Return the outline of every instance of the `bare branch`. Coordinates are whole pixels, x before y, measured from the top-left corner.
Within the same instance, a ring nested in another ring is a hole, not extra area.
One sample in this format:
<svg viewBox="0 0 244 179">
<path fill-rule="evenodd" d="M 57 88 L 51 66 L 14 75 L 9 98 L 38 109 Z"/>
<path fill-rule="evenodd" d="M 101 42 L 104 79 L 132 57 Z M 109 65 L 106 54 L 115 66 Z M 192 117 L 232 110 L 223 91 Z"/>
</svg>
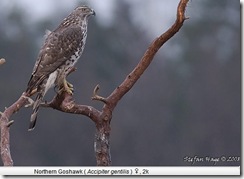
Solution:
<svg viewBox="0 0 244 179">
<path fill-rule="evenodd" d="M 62 92 L 61 94 L 58 94 L 54 97 L 52 101 L 41 105 L 43 107 L 50 107 L 57 110 L 67 113 L 79 114 L 87 116 L 95 122 L 99 121 L 100 111 L 91 106 L 76 104 L 74 98 L 73 100 L 73 96 L 66 92 Z"/>
<path fill-rule="evenodd" d="M 9 128 L 13 123 L 15 121 L 9 121 L 10 117 L 15 113 L 22 107 L 26 104 L 27 100 L 24 96 L 25 96 L 25 93 L 23 93 L 19 99 L 13 104 L 9 107 L 5 109 L 5 111 L 1 113 L 1 119 L 0 117 L 1 124 L 0 129 L 1 127 L 1 144 L 0 142 L 1 150 L 1 155 L 4 166 L 13 166 L 13 162 L 10 151 L 10 139 L 9 132 L 10 128 Z"/>
<path fill-rule="evenodd" d="M 107 103 L 107 99 L 103 97 L 102 97 L 97 94 L 100 88 L 100 87 L 98 84 L 94 89 L 92 98 L 90 99 L 100 101 L 106 104 Z"/>
<path fill-rule="evenodd" d="M 107 99 L 107 101 L 109 104 L 110 110 L 113 110 L 117 104 L 120 99 L 129 91 L 141 76 L 151 63 L 155 55 L 158 51 L 163 45 L 166 42 L 172 37 L 176 34 L 183 25 L 184 21 L 188 18 L 185 17 L 185 12 L 186 6 L 189 0 L 181 0 L 178 6 L 177 11 L 177 18 L 174 24 L 164 33 L 153 41 L 150 45 L 146 51 L 138 64 L 134 69 L 126 78 L 120 85 L 120 86 L 115 89 Z"/>
<path fill-rule="evenodd" d="M 186 20 L 185 15 L 185 10 L 188 0 L 181 0 L 178 6 L 177 11 L 177 18 L 174 24 L 163 34 L 154 40 L 148 48 L 138 64 L 134 69 L 116 89 L 111 93 L 109 97 L 106 98 L 106 102 L 103 107 L 100 121 L 102 121 L 102 125 L 96 125 L 98 131 L 102 132 L 97 136 L 101 138 L 96 140 L 101 142 L 100 143 L 99 147 L 95 148 L 97 159 L 97 165 L 111 165 L 109 142 L 110 126 L 110 122 L 112 118 L 112 113 L 117 104 L 120 100 L 133 86 L 141 76 L 151 63 L 155 55 L 162 46 L 166 42 L 172 37 L 176 34 L 183 25 L 184 21 Z"/>
<path fill-rule="evenodd" d="M 4 64 L 6 61 L 4 58 L 1 58 L 0 61 L 0 65 Z"/>
</svg>

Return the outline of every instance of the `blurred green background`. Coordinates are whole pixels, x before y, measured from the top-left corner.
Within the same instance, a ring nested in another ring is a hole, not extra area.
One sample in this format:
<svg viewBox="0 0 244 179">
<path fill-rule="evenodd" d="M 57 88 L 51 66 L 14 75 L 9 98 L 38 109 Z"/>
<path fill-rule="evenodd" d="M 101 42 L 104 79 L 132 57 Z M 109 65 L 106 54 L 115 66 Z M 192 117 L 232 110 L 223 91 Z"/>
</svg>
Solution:
<svg viewBox="0 0 244 179">
<path fill-rule="evenodd" d="M 186 13 L 190 17 L 179 32 L 162 47 L 152 63 L 137 83 L 119 103 L 113 114 L 111 138 L 111 147 L 112 165 L 135 166 L 183 166 L 192 164 L 184 161 L 184 157 L 202 157 L 241 156 L 241 38 L 240 15 L 240 2 L 236 0 L 195 0 L 189 2 Z M 96 85 L 100 84 L 100 95 L 107 96 L 123 81 L 126 76 L 136 65 L 151 42 L 168 28 L 175 20 L 178 0 L 157 0 L 153 1 L 141 0 L 107 0 L 102 2 L 98 0 L 86 1 L 76 1 L 62 0 L 42 1 L 32 0 L 16 1 L 0 0 L 0 57 L 4 57 L 7 61 L 0 69 L 0 111 L 12 104 L 22 93 L 26 88 L 29 79 L 46 29 L 54 30 L 61 21 L 79 4 L 87 4 L 96 10 L 96 17 L 92 17 L 89 22 L 87 43 L 83 54 L 77 65 L 78 70 L 70 75 L 68 79 L 75 87 L 75 98 L 77 103 L 91 105 L 101 109 L 103 104 L 91 100 L 92 92 Z M 16 121 L 11 127 L 11 151 L 15 166 L 95 166 L 94 143 L 95 126 L 91 120 L 84 116 L 67 114 L 51 109 L 43 109 L 39 110 L 37 125 L 33 132 L 27 132 L 31 113 L 31 108 L 23 108 L 11 118 Z M 215 165 L 240 165 L 240 162 L 219 162 Z M 51 90 L 45 99 L 50 100 L 56 92 Z M 210 162 L 198 162 L 193 165 L 214 165 Z"/>
</svg>

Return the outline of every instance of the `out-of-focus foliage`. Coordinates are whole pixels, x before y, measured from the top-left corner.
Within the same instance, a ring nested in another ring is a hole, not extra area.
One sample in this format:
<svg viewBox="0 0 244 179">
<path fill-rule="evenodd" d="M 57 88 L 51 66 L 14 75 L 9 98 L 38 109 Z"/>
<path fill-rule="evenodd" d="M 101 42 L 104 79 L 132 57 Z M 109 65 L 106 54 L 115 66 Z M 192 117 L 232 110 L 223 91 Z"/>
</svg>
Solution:
<svg viewBox="0 0 244 179">
<path fill-rule="evenodd" d="M 240 63 L 241 59 L 240 38 L 240 5 L 238 1 L 222 0 L 197 0 L 190 3 L 189 8 L 191 19 L 186 21 L 181 31 L 162 48 L 151 65 L 131 91 L 120 101 L 114 113 L 112 122 L 111 145 L 112 165 L 148 165 L 152 166 L 167 165 L 192 165 L 184 160 L 185 156 L 213 157 L 228 156 L 241 156 L 241 108 Z M 135 66 L 152 40 L 142 28 L 132 21 L 129 2 L 116 1 L 115 20 L 111 26 L 100 26 L 96 18 L 90 20 L 87 43 L 84 53 L 77 65 L 78 70 L 69 76 L 69 81 L 75 85 L 75 98 L 78 103 L 92 105 L 100 109 L 102 104 L 90 100 L 93 89 L 99 83 L 101 87 L 100 94 L 106 96 L 123 81 L 125 77 Z M 57 166 L 96 165 L 93 144 L 95 125 L 86 117 L 62 113 L 51 109 L 41 109 L 38 117 L 37 126 L 33 132 L 27 132 L 31 112 L 31 108 L 21 110 L 12 117 L 15 122 L 11 127 L 11 150 L 15 165 L 20 166 L 59 165 Z M 65 13 L 57 12 L 56 16 L 34 24 L 27 23 L 28 19 L 23 9 L 16 8 L 6 16 L 0 16 L 0 56 L 6 59 L 7 63 L 0 67 L 0 104 L 1 110 L 13 103 L 25 89 L 46 29 L 53 30 Z M 240 165 L 240 162 L 232 162 L 226 163 L 220 162 L 216 165 Z M 213 163 L 199 162 L 194 165 L 213 165 Z M 51 90 L 47 99 L 51 99 L 54 94 Z M 162 12 L 165 7 L 162 1 Z M 175 14 L 175 10 L 170 13 Z"/>
</svg>

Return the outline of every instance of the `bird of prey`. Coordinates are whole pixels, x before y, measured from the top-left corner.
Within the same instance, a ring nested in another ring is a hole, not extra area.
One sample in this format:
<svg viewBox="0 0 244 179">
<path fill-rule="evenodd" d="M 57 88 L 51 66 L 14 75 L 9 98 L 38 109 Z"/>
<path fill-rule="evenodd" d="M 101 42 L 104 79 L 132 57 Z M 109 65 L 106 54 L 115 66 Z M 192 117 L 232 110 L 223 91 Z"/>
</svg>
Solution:
<svg viewBox="0 0 244 179">
<path fill-rule="evenodd" d="M 40 51 L 27 87 L 26 92 L 27 94 L 31 94 L 35 91 L 37 94 L 36 98 L 33 104 L 33 113 L 32 113 L 29 127 L 29 131 L 34 129 L 36 123 L 37 113 L 40 105 L 44 96 L 49 89 L 55 86 L 59 90 L 58 92 L 66 91 L 68 93 L 73 94 L 73 85 L 66 81 L 66 77 L 70 71 L 71 67 L 72 69 L 80 57 L 84 49 L 86 41 L 87 33 L 88 18 L 92 15 L 95 15 L 95 11 L 87 6 L 79 6 L 72 11 L 61 23 L 55 30 L 46 34 L 46 38 L 42 47 Z"/>
</svg>

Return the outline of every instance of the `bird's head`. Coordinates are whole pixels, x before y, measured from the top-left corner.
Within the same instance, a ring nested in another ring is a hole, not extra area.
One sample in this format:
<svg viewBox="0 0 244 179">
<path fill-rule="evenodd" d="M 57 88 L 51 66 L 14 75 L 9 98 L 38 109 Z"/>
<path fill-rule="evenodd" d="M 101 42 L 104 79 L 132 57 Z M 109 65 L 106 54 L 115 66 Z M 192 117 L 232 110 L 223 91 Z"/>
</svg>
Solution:
<svg viewBox="0 0 244 179">
<path fill-rule="evenodd" d="M 87 6 L 80 6 L 74 9 L 74 13 L 81 17 L 83 19 L 85 19 L 92 15 L 96 16 L 95 15 L 95 11 Z"/>
</svg>

